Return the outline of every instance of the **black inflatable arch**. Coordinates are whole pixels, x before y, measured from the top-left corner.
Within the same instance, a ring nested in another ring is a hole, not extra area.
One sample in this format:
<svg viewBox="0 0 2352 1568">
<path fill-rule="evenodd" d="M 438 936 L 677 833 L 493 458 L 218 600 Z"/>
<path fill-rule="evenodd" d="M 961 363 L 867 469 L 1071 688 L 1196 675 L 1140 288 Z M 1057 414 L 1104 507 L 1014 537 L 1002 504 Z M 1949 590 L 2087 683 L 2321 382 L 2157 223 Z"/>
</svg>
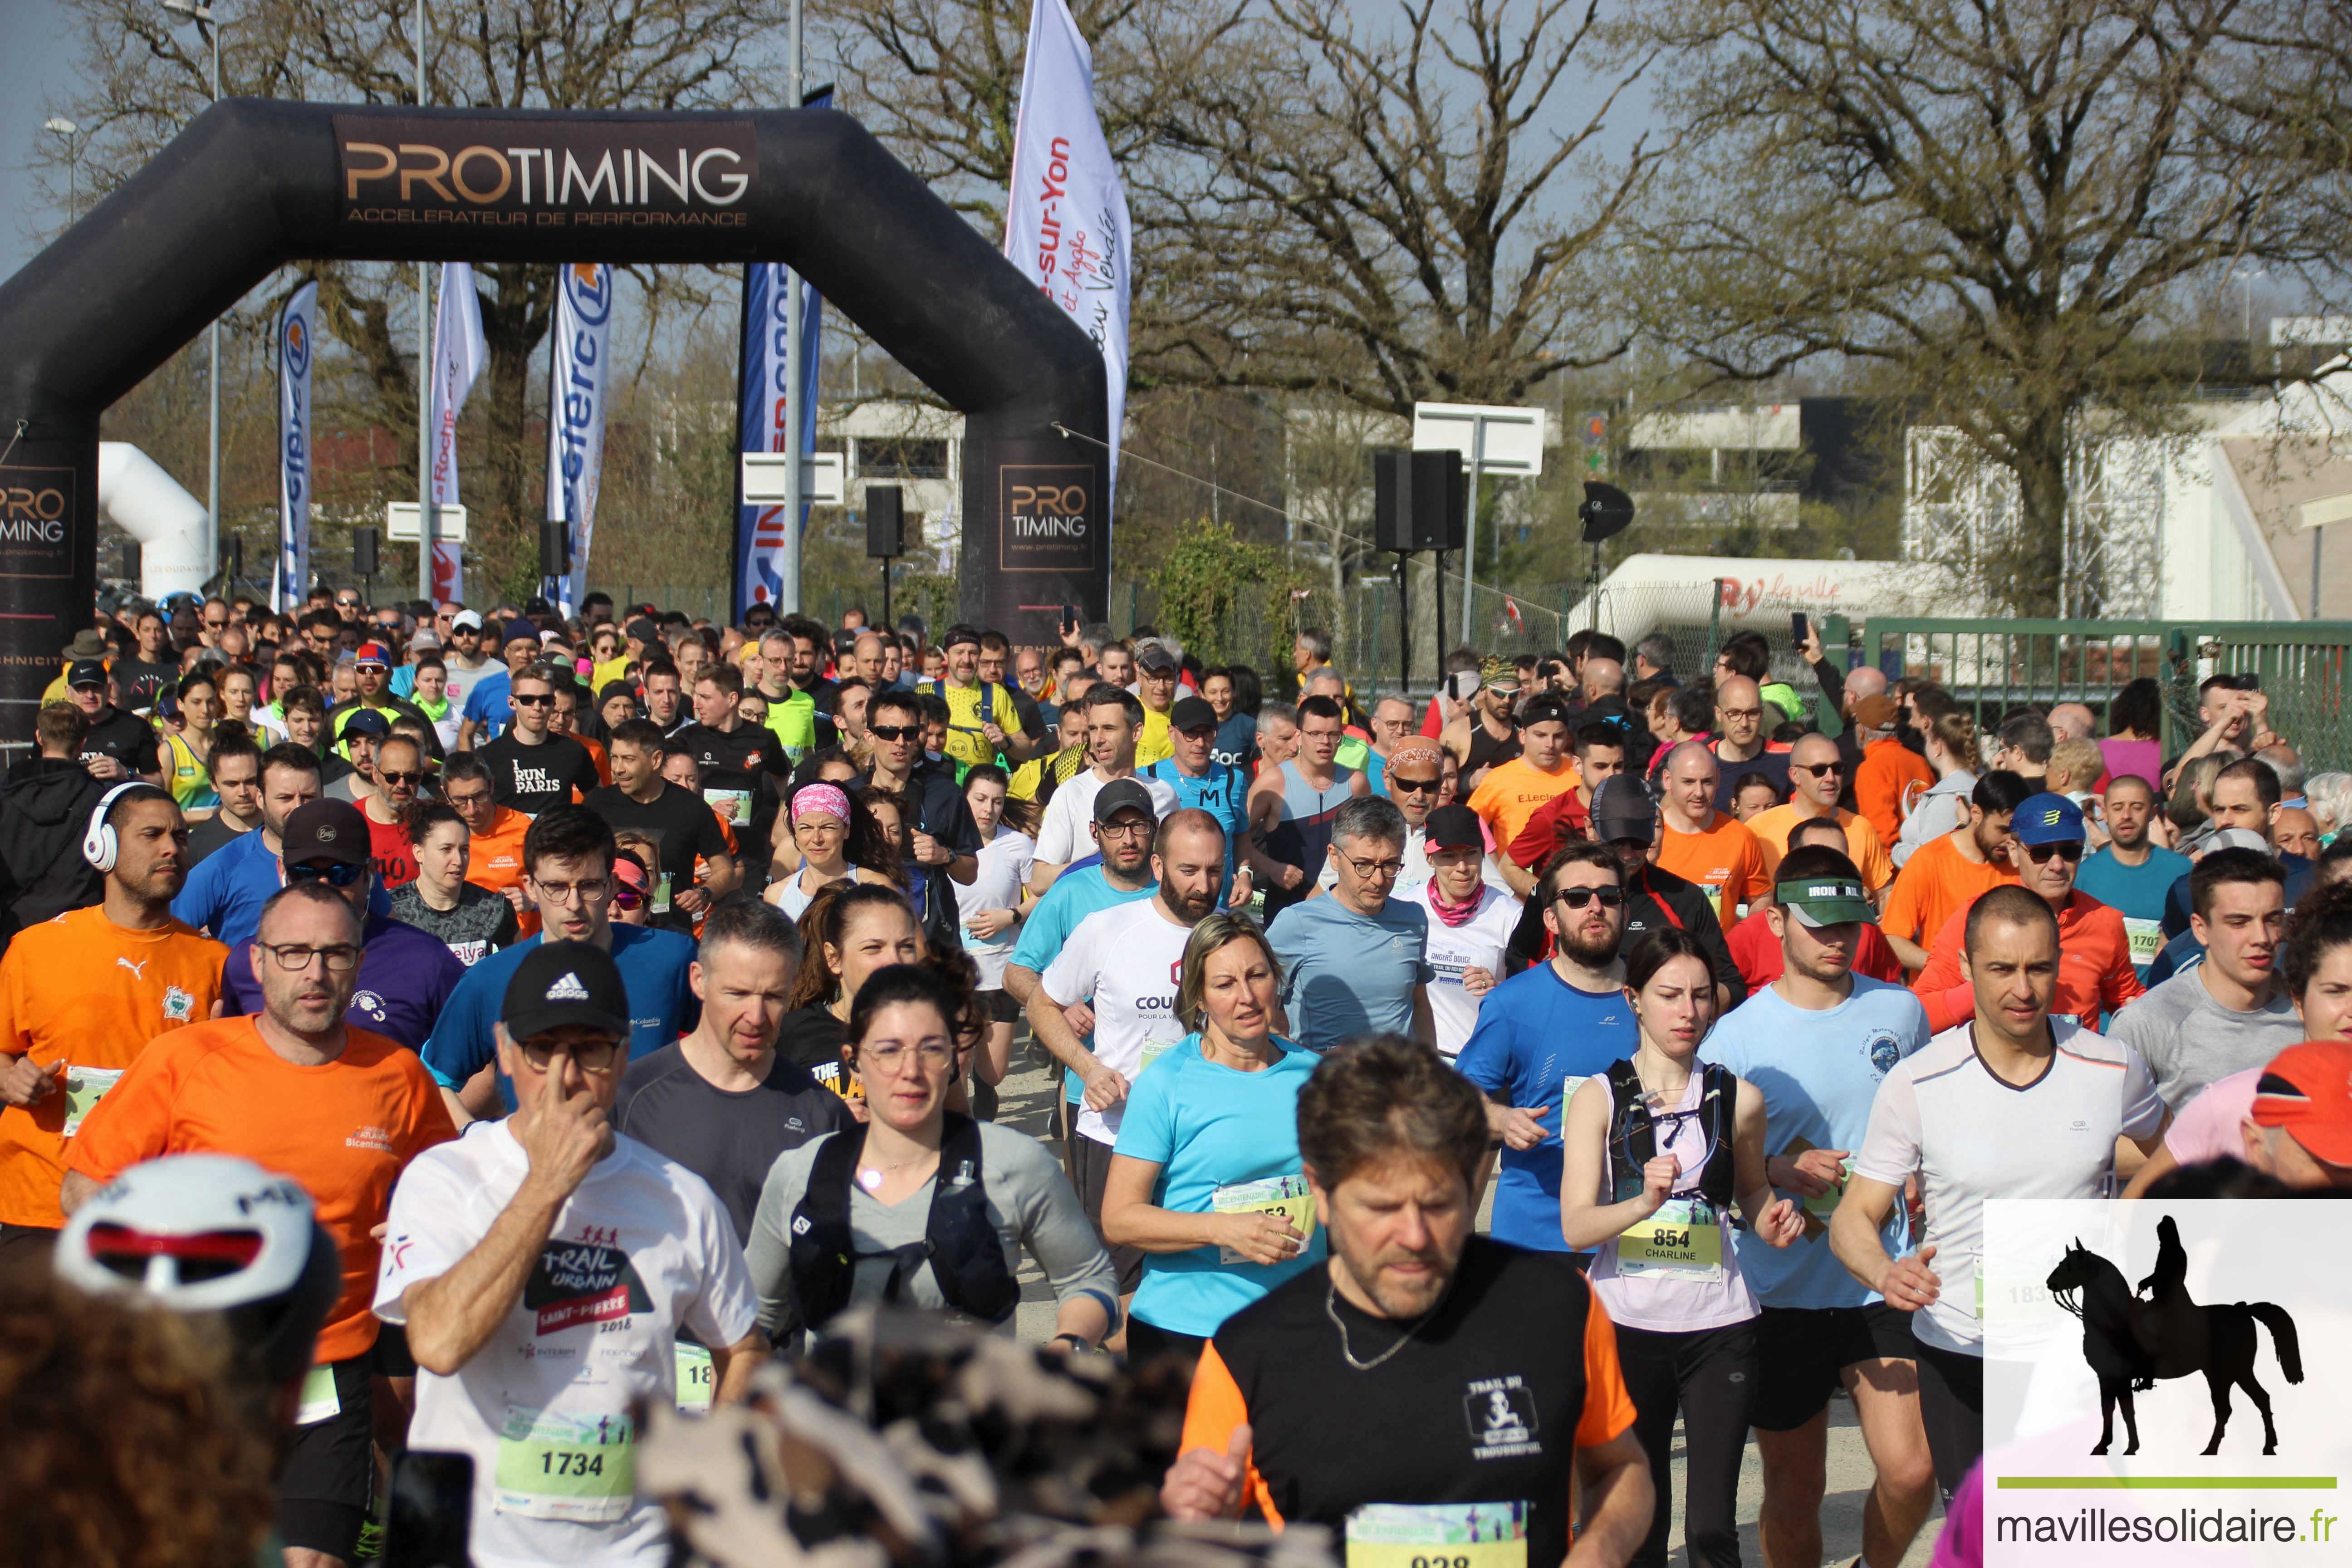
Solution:
<svg viewBox="0 0 2352 1568">
<path fill-rule="evenodd" d="M 1040 289 L 846 114 L 828 110 L 662 114 L 358 107 L 234 99 L 209 108 L 157 156 L 0 287 L 0 730 L 21 739 L 64 645 L 94 612 L 98 441 L 101 413 L 281 264 L 300 259 L 788 263 L 964 416 L 961 604 L 965 616 L 1043 642 L 1066 601 L 1099 618 L 1108 598 L 1108 543 L 1099 524 L 1101 448 L 1057 435 L 1055 424 L 1098 439 L 1106 434 L 1105 368 L 1092 342 Z"/>
</svg>

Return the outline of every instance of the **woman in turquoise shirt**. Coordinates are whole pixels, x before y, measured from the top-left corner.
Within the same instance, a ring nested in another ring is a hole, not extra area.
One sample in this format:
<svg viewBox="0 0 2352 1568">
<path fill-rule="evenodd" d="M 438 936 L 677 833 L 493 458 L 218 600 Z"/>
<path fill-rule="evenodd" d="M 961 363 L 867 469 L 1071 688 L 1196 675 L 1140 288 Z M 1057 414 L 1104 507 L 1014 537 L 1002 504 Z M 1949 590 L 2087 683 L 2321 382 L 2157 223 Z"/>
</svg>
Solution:
<svg viewBox="0 0 2352 1568">
<path fill-rule="evenodd" d="M 1139 1073 L 1129 1091 L 1102 1204 L 1101 1226 L 1108 1243 L 1138 1247 L 1147 1254 L 1143 1280 L 1132 1300 L 1125 1350 L 1132 1360 L 1165 1352 L 1193 1358 L 1225 1319 L 1324 1257 L 1324 1243 L 1306 1183 L 1297 1136 L 1296 1101 L 1318 1058 L 1271 1033 L 1281 970 L 1261 929 L 1245 914 L 1221 910 L 1196 925 L 1184 952 L 1177 1001 L 1178 1016 L 1194 1030 Z"/>
</svg>

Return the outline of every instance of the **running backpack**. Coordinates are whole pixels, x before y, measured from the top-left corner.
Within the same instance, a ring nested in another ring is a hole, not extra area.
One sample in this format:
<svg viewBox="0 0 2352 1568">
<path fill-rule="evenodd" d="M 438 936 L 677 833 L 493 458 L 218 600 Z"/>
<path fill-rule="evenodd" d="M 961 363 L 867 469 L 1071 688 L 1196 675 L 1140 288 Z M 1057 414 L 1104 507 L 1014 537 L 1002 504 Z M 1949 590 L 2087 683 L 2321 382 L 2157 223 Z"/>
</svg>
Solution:
<svg viewBox="0 0 2352 1568">
<path fill-rule="evenodd" d="M 1632 1060 L 1621 1059 L 1607 1069 L 1612 1104 L 1608 1145 L 1612 1203 L 1638 1197 L 1643 1190 L 1643 1169 L 1657 1152 L 1654 1120 Z M 1696 1114 L 1706 1136 L 1708 1153 L 1701 1173 L 1699 1194 L 1719 1212 L 1727 1212 L 1732 1205 L 1736 1178 L 1732 1151 L 1737 1077 L 1717 1064 L 1701 1064 L 1702 1089 Z"/>
</svg>

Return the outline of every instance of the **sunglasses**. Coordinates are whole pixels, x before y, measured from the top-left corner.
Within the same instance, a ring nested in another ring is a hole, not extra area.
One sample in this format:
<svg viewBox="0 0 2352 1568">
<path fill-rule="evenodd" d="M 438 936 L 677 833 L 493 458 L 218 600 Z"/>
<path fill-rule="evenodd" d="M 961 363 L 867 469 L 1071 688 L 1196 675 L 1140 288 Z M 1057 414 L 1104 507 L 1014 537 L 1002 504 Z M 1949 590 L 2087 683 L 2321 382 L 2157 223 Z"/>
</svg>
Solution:
<svg viewBox="0 0 2352 1568">
<path fill-rule="evenodd" d="M 644 901 L 644 896 L 641 891 L 624 882 L 616 882 L 613 894 L 613 902 L 619 908 L 625 910 L 637 909 Z"/>
<path fill-rule="evenodd" d="M 2081 861 L 2084 852 L 2084 845 L 2081 840 L 2043 845 L 2021 846 L 2032 862 L 2037 865 L 2047 864 L 2054 855 L 2071 864 Z"/>
<path fill-rule="evenodd" d="M 320 866 L 306 863 L 287 867 L 286 871 L 289 883 L 296 884 L 321 881 L 339 889 L 353 886 L 369 875 L 370 868 L 366 865 L 334 864 Z"/>
<path fill-rule="evenodd" d="M 380 770 L 379 776 L 386 784 L 415 784 L 420 783 L 425 775 L 422 771 L 405 771 Z"/>
<path fill-rule="evenodd" d="M 1566 888 L 1554 894 L 1555 900 L 1571 910 L 1581 910 L 1596 899 L 1603 909 L 1616 909 L 1624 902 L 1624 894 L 1619 888 Z"/>
<path fill-rule="evenodd" d="M 1436 791 L 1441 785 L 1441 779 L 1435 777 L 1425 779 L 1410 778 L 1391 773 L 1388 775 L 1392 789 L 1420 793 Z"/>
<path fill-rule="evenodd" d="M 511 701 L 514 705 L 523 707 L 537 707 L 552 705 L 554 700 L 551 692 L 537 694 L 515 694 L 511 696 Z"/>
<path fill-rule="evenodd" d="M 1842 762 L 1831 762 L 1816 764 L 1790 764 L 1790 772 L 1802 773 L 1817 778 L 1843 773 L 1843 769 Z"/>
<path fill-rule="evenodd" d="M 877 739 L 894 742 L 919 739 L 919 728 L 913 726 L 895 726 L 869 725 L 868 733 Z"/>
</svg>

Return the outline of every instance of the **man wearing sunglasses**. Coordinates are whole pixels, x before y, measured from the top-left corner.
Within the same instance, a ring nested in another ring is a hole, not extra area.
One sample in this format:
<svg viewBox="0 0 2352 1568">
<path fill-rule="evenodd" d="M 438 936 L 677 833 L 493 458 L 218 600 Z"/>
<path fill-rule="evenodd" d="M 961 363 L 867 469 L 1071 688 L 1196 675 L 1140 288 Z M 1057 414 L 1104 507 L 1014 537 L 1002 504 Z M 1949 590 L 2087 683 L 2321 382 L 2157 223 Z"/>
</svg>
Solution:
<svg viewBox="0 0 2352 1568">
<path fill-rule="evenodd" d="M 2146 991 L 2131 964 L 2128 935 L 2120 912 L 2076 889 L 2074 883 L 2084 852 L 2085 832 L 2081 810 L 2065 796 L 2046 793 L 2029 797 L 2016 808 L 2012 820 L 2012 855 L 2021 886 L 2044 900 L 2055 915 L 2060 953 L 2051 1016 L 2095 1029 L 2103 1013 L 2116 1013 Z M 1975 1007 L 1965 952 L 1968 909 L 1950 916 L 1932 942 L 1928 961 L 1912 984 L 1939 1032 L 1968 1020 Z"/>
<path fill-rule="evenodd" d="M 388 736 L 378 747 L 373 779 L 375 790 L 362 796 L 358 804 L 368 826 L 374 870 L 382 886 L 390 891 L 415 880 L 419 872 L 404 818 L 417 798 L 425 777 L 423 745 L 411 735 Z"/>
<path fill-rule="evenodd" d="M 68 1142 L 60 1205 L 69 1214 L 128 1167 L 169 1153 L 205 1152 L 238 1156 L 301 1183 L 341 1252 L 341 1292 L 319 1334 L 299 1426 L 278 1475 L 278 1524 L 289 1568 L 337 1568 L 352 1560 L 374 1493 L 373 1379 L 411 1371 L 404 1350 L 370 1311 L 381 1250 L 376 1237 L 400 1172 L 423 1151 L 451 1139 L 455 1131 L 417 1056 L 382 1035 L 347 1023 L 362 962 L 362 928 L 351 902 L 331 884 L 296 880 L 272 897 L 260 914 L 257 938 L 231 960 L 261 996 L 256 1014 L 196 1023 L 152 1042 Z M 318 802 L 315 812 L 349 814 L 348 830 L 364 847 L 364 829 L 349 805 Z"/>
<path fill-rule="evenodd" d="M 540 665 L 511 675 L 508 692 L 514 715 L 510 727 L 495 740 L 476 748 L 476 753 L 490 771 L 498 803 L 534 816 L 555 806 L 582 800 L 603 784 L 593 756 L 576 738 L 552 731 L 556 671 Z"/>
<path fill-rule="evenodd" d="M 375 711 L 383 716 L 388 727 L 392 720 L 404 714 L 424 720 L 428 725 L 434 721 L 419 706 L 391 690 L 393 656 L 386 642 L 371 641 L 361 644 L 354 655 L 355 695 L 351 701 L 338 705 L 329 715 L 329 734 L 340 739 L 349 720 L 361 711 Z"/>
<path fill-rule="evenodd" d="M 341 801 L 319 800 L 303 805 L 288 821 L 280 866 L 287 886 L 311 882 L 332 889 L 350 906 L 361 925 L 360 955 L 346 1000 L 348 1024 L 383 1036 L 413 1050 L 421 1047 L 466 970 L 444 942 L 430 933 L 391 918 L 388 900 L 378 900 L 369 824 L 358 808 Z M 226 968 L 224 1012 L 230 1016 L 258 1013 L 266 1002 L 262 980 L 252 960 L 254 940 L 236 943 Z"/>
<path fill-rule="evenodd" d="M 1567 1251 L 1559 1216 L 1562 1161 L 1560 1118 L 1566 1090 L 1632 1054 L 1639 1044 L 1637 1026 L 1625 995 L 1619 951 L 1624 927 L 1626 871 L 1616 851 L 1607 844 L 1580 839 L 1563 846 L 1539 873 L 1533 900 L 1554 950 L 1549 961 L 1507 979 L 1486 994 L 1455 1067 L 1486 1096 L 1489 1131 L 1504 1143 L 1490 1227 L 1496 1239 L 1542 1251 Z"/>
<path fill-rule="evenodd" d="M 1883 907 L 1885 892 L 1894 879 L 1895 868 L 1880 837 L 1869 819 L 1839 805 L 1845 783 L 1845 764 L 1835 741 L 1814 732 L 1798 739 L 1787 755 L 1787 770 L 1791 790 L 1788 803 L 1759 813 L 1746 824 L 1764 852 L 1768 874 L 1774 872 L 1788 849 L 1789 832 L 1799 821 L 1833 816 L 1845 830 L 1849 854 L 1874 900 Z"/>
</svg>

